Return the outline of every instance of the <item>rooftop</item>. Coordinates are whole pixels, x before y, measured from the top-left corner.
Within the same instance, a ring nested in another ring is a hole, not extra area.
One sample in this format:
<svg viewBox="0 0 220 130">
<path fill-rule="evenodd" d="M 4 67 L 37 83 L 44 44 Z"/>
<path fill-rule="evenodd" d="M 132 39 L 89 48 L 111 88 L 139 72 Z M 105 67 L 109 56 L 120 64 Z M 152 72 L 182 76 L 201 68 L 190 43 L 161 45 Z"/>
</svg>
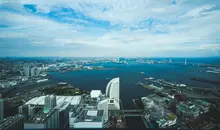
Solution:
<svg viewBox="0 0 220 130">
<path fill-rule="evenodd" d="M 59 108 L 59 110 L 65 110 L 70 104 L 70 102 L 62 101 L 64 102 L 60 102 L 55 108 Z"/>
<path fill-rule="evenodd" d="M 98 111 L 96 110 L 88 110 L 87 112 L 87 116 L 97 116 Z"/>
<path fill-rule="evenodd" d="M 81 96 L 56 96 L 56 100 L 58 105 L 59 103 L 64 101 L 68 102 L 72 105 L 78 105 L 81 101 Z M 25 103 L 25 104 L 40 105 L 45 105 L 45 97 L 47 96 L 39 96 L 41 97 L 36 97 L 32 99 Z"/>
<path fill-rule="evenodd" d="M 201 100 L 195 100 L 195 103 L 202 106 L 207 107 L 209 107 L 211 104 L 205 101 Z"/>
<path fill-rule="evenodd" d="M 103 120 L 103 110 L 89 110 L 83 109 L 77 118 L 75 122 L 102 122 Z"/>
<path fill-rule="evenodd" d="M 97 98 L 102 95 L 102 94 L 101 90 L 92 90 L 90 93 L 91 98 Z"/>
<path fill-rule="evenodd" d="M 194 105 L 190 103 L 182 103 L 182 102 L 177 105 L 178 110 L 180 110 L 181 112 L 188 113 L 192 113 L 190 114 L 195 113 L 199 112 L 199 109 Z"/>
<path fill-rule="evenodd" d="M 48 113 L 44 113 L 44 111 L 42 110 L 33 117 L 29 119 L 26 123 L 37 123 L 35 124 L 40 123 L 44 123 L 45 120 L 52 114 L 58 110 L 56 109 L 51 109 Z"/>
</svg>

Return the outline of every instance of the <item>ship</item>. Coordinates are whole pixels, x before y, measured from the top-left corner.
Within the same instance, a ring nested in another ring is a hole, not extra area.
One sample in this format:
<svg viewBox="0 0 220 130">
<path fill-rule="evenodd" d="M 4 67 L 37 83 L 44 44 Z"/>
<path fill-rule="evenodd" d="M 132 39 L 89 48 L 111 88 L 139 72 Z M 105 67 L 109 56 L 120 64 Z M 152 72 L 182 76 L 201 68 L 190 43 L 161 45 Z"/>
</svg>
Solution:
<svg viewBox="0 0 220 130">
<path fill-rule="evenodd" d="M 40 79 L 42 80 L 37 80 L 37 83 L 45 82 L 49 80 L 47 79 Z"/>
</svg>

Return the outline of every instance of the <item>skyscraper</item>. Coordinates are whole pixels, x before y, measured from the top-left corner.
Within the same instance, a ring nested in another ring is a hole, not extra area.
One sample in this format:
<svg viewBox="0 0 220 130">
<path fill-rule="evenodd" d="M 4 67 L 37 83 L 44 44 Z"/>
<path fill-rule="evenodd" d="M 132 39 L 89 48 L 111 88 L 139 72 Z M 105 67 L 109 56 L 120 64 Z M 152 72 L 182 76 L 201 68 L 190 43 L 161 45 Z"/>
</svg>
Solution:
<svg viewBox="0 0 220 130">
<path fill-rule="evenodd" d="M 31 77 L 36 75 L 34 74 L 36 73 L 35 70 L 37 68 L 34 67 L 29 70 L 31 70 L 30 73 Z"/>
<path fill-rule="evenodd" d="M 47 95 L 45 98 L 45 102 L 44 111 L 45 113 L 49 112 L 49 110 L 53 109 L 56 105 L 56 96 L 54 95 Z"/>
<path fill-rule="evenodd" d="M 29 105 L 28 108 L 28 114 L 31 118 L 35 113 L 35 106 L 33 105 Z"/>
<path fill-rule="evenodd" d="M 0 121 L 4 119 L 4 103 L 3 99 L 0 98 Z"/>
<path fill-rule="evenodd" d="M 29 109 L 29 105 L 21 105 L 23 106 L 19 106 L 18 109 L 18 114 L 22 115 L 24 117 L 24 121 L 26 121 L 28 118 L 29 113 L 28 115 L 29 111 L 30 113 Z"/>
<path fill-rule="evenodd" d="M 69 117 L 70 103 L 68 102 L 62 101 L 64 102 L 60 102 L 54 109 L 58 109 L 59 113 L 59 120 L 58 118 L 59 122 L 59 128 L 67 128 L 69 121 Z"/>
<path fill-rule="evenodd" d="M 120 94 L 119 96 L 120 90 L 119 91 L 120 87 L 119 84 L 120 86 L 119 78 L 115 78 L 111 80 L 107 85 L 106 91 L 106 95 L 109 99 L 108 108 L 110 110 L 119 110 L 120 108 L 120 97 L 119 99 Z"/>
<path fill-rule="evenodd" d="M 30 75 L 30 67 L 28 65 L 24 67 L 24 75 L 27 77 L 31 76 Z"/>
</svg>

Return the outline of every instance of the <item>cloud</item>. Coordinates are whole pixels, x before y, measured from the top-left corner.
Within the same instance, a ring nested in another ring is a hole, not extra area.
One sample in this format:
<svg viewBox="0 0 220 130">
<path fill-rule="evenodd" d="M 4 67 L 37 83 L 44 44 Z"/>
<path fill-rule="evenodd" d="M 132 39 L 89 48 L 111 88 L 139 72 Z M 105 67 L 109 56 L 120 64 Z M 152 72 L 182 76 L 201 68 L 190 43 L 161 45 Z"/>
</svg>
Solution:
<svg viewBox="0 0 220 130">
<path fill-rule="evenodd" d="M 16 2 L 4 2 L 0 3 L 0 38 L 12 40 L 7 40 L 7 44 L 3 41 L 0 50 L 4 48 L 4 52 L 0 55 L 8 55 L 10 48 L 19 50 L 25 46 L 29 46 L 30 51 L 38 48 L 34 55 L 43 55 L 82 56 L 175 56 L 220 56 L 220 46 L 218 38 L 220 34 L 220 21 L 218 17 L 220 13 L 218 1 L 210 1 L 196 0 L 192 1 L 186 0 L 180 0 L 176 1 L 170 0 L 159 1 L 149 0 L 112 0 L 108 1 L 98 0 L 56 0 L 50 1 L 40 0 L 36 1 L 32 0 L 20 0 Z M 23 55 L 32 55 L 29 50 L 25 52 L 19 52 Z M 60 53 L 52 53 L 53 50 Z M 7 46 L 8 42 L 11 44 Z"/>
</svg>

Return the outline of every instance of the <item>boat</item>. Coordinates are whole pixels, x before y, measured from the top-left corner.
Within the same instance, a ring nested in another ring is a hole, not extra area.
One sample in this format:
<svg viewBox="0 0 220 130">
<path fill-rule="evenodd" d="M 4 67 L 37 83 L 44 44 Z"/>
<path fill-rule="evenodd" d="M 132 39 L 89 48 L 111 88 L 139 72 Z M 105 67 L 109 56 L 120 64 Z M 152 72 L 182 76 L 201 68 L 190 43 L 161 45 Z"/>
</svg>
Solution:
<svg viewBox="0 0 220 130">
<path fill-rule="evenodd" d="M 151 80 L 155 78 L 151 77 L 149 79 Z"/>
<path fill-rule="evenodd" d="M 42 80 L 37 80 L 37 83 L 45 82 L 49 80 L 47 79 L 40 79 Z"/>
<path fill-rule="evenodd" d="M 142 74 L 146 74 L 144 72 L 140 72 Z"/>
</svg>

